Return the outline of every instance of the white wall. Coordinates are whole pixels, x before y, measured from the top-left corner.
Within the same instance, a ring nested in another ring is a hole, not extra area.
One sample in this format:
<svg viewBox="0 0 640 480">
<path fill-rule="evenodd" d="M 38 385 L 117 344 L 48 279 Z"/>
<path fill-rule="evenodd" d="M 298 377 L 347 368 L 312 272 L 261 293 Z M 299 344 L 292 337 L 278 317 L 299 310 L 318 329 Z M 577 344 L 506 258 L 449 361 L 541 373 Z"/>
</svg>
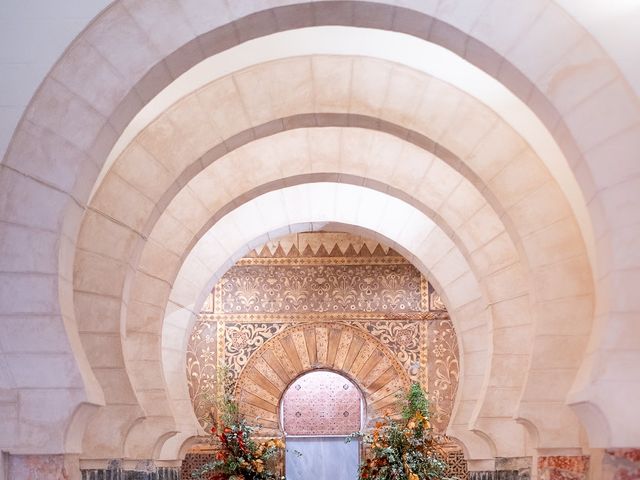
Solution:
<svg viewBox="0 0 640 480">
<path fill-rule="evenodd" d="M 25 108 L 42 80 L 70 43 L 100 11 L 109 4 L 111 0 L 0 0 L 0 158 L 2 158 L 15 128 Z"/>
</svg>

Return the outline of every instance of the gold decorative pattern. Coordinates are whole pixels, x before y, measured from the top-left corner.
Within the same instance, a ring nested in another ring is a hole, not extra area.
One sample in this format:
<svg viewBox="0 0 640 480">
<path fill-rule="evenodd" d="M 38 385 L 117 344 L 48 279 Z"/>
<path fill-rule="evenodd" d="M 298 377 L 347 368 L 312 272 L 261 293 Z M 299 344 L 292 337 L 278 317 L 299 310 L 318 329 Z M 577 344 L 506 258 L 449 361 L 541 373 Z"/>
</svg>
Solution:
<svg viewBox="0 0 640 480">
<path fill-rule="evenodd" d="M 405 258 L 393 252 L 387 256 L 371 257 L 333 257 L 329 256 L 315 257 L 304 257 L 294 258 L 284 257 L 262 258 L 243 258 L 237 261 L 236 266 L 308 266 L 325 265 L 329 264 L 334 265 L 350 266 L 359 265 L 411 265 Z"/>
<path fill-rule="evenodd" d="M 301 329 L 292 334 L 293 343 L 303 368 L 303 369 L 308 370 L 311 365 L 309 360 L 308 347 L 304 333 Z"/>
<path fill-rule="evenodd" d="M 436 311 L 442 310 L 446 310 L 446 307 L 443 301 L 440 296 L 440 295 L 435 292 L 433 292 L 429 295 L 430 301 L 429 310 Z"/>
<path fill-rule="evenodd" d="M 431 310 L 430 305 L 430 295 L 429 297 L 430 290 L 430 286 L 426 278 L 422 275 L 420 276 L 421 294 L 422 292 L 420 306 L 421 311 L 427 311 Z M 425 295 L 424 293 L 428 293 Z"/>
<path fill-rule="evenodd" d="M 430 322 L 428 330 L 428 363 L 430 372 L 428 388 L 432 410 L 432 422 L 437 430 L 444 431 L 449 421 L 457 388 L 459 376 L 458 347 L 454 329 L 451 320 L 441 320 L 434 322 Z"/>
<path fill-rule="evenodd" d="M 355 376 L 356 373 L 360 371 L 364 366 L 366 362 L 371 356 L 374 352 L 377 346 L 370 342 L 366 342 L 361 348 L 356 358 L 350 368 L 348 373 Z"/>
<path fill-rule="evenodd" d="M 287 324 L 269 323 L 239 324 L 235 323 L 225 322 L 224 335 L 224 361 L 232 380 L 235 381 L 237 375 L 244 367 L 252 353 L 262 346 L 264 342 L 271 338 L 287 327 Z"/>
<path fill-rule="evenodd" d="M 335 324 L 328 335 L 327 359 L 322 363 L 316 363 L 315 369 L 330 369 L 347 375 L 364 388 L 365 399 L 370 408 L 369 414 L 370 420 L 383 415 L 382 408 L 394 410 L 395 395 L 408 387 L 410 380 L 403 366 L 389 349 L 363 329 L 344 324 Z M 267 427 L 265 433 L 270 429 L 280 407 L 279 402 L 273 400 L 281 398 L 289 381 L 311 369 L 304 365 L 300 352 L 307 352 L 311 349 L 308 340 L 315 340 L 317 331 L 313 336 L 304 334 L 311 327 L 305 326 L 293 326 L 284 330 L 266 342 L 252 355 L 238 377 L 235 390 L 240 402 L 241 411 L 256 423 Z M 368 344 L 375 347 L 363 362 L 361 368 L 349 375 L 349 368 L 354 362 L 363 346 Z M 256 386 L 271 392 L 269 397 L 256 395 Z M 375 360 L 375 368 L 365 368 L 369 359 Z M 286 364 L 294 371 L 294 375 L 286 375 Z M 381 391 L 386 394 L 380 399 L 372 396 Z"/>
<path fill-rule="evenodd" d="M 231 314 L 331 312 L 335 313 L 368 312 L 420 312 L 428 291 L 423 289 L 424 285 L 416 268 L 406 262 L 383 265 L 355 265 L 337 264 L 333 258 L 330 265 L 325 258 L 322 265 L 236 265 L 225 274 L 215 288 L 214 312 Z"/>
<path fill-rule="evenodd" d="M 444 431 L 453 406 L 459 373 L 457 342 L 454 330 L 442 300 L 432 286 L 413 266 L 391 249 L 375 242 L 338 234 L 300 234 L 290 238 L 265 245 L 239 261 L 219 282 L 198 318 L 190 340 L 187 356 L 187 369 L 190 393 L 198 419 L 204 427 L 208 427 L 212 400 L 217 388 L 216 379 L 219 368 L 224 365 L 242 398 L 245 411 L 266 429 L 277 430 L 279 402 L 283 391 L 301 373 L 320 368 L 336 370 L 354 380 L 365 392 L 369 418 L 393 405 L 396 393 L 406 387 L 408 382 L 418 380 L 429 390 L 435 428 Z"/>
<path fill-rule="evenodd" d="M 450 449 L 447 451 L 446 460 L 447 466 L 446 477 L 455 478 L 459 480 L 468 480 L 469 476 L 468 472 L 467 463 L 464 457 L 463 451 L 459 448 L 455 449 Z"/>
<path fill-rule="evenodd" d="M 210 409 L 216 394 L 217 362 L 217 339 L 218 325 L 214 323 L 202 322 L 197 322 L 191 335 L 187 351 L 187 371 L 189 391 L 197 417 L 203 425 L 208 425 Z"/>
<path fill-rule="evenodd" d="M 420 381 L 426 391 L 428 391 L 429 383 L 429 378 L 428 357 L 429 347 L 428 324 L 427 322 L 419 322 L 420 334 L 420 346 L 419 350 L 420 358 L 420 370 L 421 374 Z"/>
<path fill-rule="evenodd" d="M 322 313 L 312 312 L 304 314 L 283 314 L 279 313 L 275 314 L 260 313 L 254 314 L 218 314 L 206 312 L 202 312 L 198 317 L 198 321 L 209 322 L 252 323 L 332 323 L 337 321 L 382 320 L 391 320 L 395 321 L 410 320 L 420 321 L 443 320 L 450 319 L 447 311 L 439 311 L 437 312 L 413 312 L 401 313 L 363 312 L 341 313 L 326 312 Z"/>
<path fill-rule="evenodd" d="M 217 371 L 222 372 L 221 368 L 226 365 L 225 362 L 225 357 L 223 352 L 225 351 L 225 335 L 226 325 L 223 321 L 217 324 Z M 220 396 L 224 393 L 223 390 L 225 386 L 219 381 L 216 388 L 216 398 L 220 398 Z M 209 420 L 208 417 L 205 421 L 206 426 L 208 427 Z M 214 408 L 213 405 L 208 409 L 211 410 Z M 213 403 L 215 404 L 215 400 Z"/>
<path fill-rule="evenodd" d="M 420 363 L 420 324 L 417 322 L 409 322 L 397 321 L 383 321 L 353 322 L 349 323 L 365 330 L 388 347 L 395 354 L 397 359 L 403 366 L 408 373 L 412 381 L 419 381 Z"/>
<path fill-rule="evenodd" d="M 324 326 L 318 326 L 315 328 L 316 336 L 317 362 L 317 364 L 321 364 L 326 363 L 328 347 L 328 329 Z"/>
<path fill-rule="evenodd" d="M 284 258 L 293 259 L 301 257 L 307 259 L 318 257 L 340 257 L 374 259 L 387 256 L 398 257 L 399 255 L 387 246 L 374 240 L 366 239 L 362 237 L 341 232 L 307 232 L 288 235 L 273 241 L 268 242 L 259 248 L 253 250 L 247 254 L 246 258 L 270 259 L 275 258 Z"/>
<path fill-rule="evenodd" d="M 332 368 L 343 369 L 351 377 L 369 367 L 370 377 L 362 377 L 363 385 L 367 386 L 391 366 L 386 359 L 367 365 L 375 351 L 375 344 L 365 340 L 352 355 L 349 365 L 345 365 L 353 337 L 348 333 L 340 336 L 333 352 L 330 351 L 330 337 L 335 331 L 336 322 L 292 322 L 276 321 L 248 323 L 213 321 L 210 317 L 236 317 L 228 315 L 202 315 L 196 325 L 188 350 L 188 370 L 190 391 L 198 419 L 206 428 L 209 423 L 210 400 L 215 392 L 216 366 L 215 344 L 217 331 L 219 348 L 223 353 L 218 360 L 225 365 L 232 380 L 236 380 L 239 374 L 256 352 L 268 341 L 287 329 L 297 325 L 301 328 L 291 339 L 289 351 L 305 370 L 331 363 Z M 458 380 L 457 342 L 450 320 L 416 321 L 349 319 L 347 324 L 372 336 L 389 350 L 411 380 L 419 380 L 428 386 L 433 413 L 434 426 L 442 431 L 446 428 L 452 407 Z M 271 348 L 273 357 L 280 362 L 282 372 L 280 376 L 266 367 L 266 363 L 259 363 L 262 374 L 273 383 L 282 386 L 295 377 L 297 371 L 281 342 L 275 342 Z M 314 358 L 309 357 L 313 351 Z M 331 361 L 327 358 L 332 354 Z"/>
</svg>

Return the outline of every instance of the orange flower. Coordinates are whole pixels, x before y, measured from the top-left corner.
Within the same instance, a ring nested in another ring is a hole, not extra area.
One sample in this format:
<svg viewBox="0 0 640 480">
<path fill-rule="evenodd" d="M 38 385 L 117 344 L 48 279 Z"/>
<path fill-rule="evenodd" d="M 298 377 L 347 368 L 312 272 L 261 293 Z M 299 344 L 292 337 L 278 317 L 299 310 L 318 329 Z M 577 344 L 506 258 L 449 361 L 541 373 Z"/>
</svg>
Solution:
<svg viewBox="0 0 640 480">
<path fill-rule="evenodd" d="M 261 459 L 257 459 L 252 462 L 253 467 L 255 468 L 256 472 L 260 473 L 263 472 L 264 468 L 264 464 L 262 460 Z"/>
</svg>

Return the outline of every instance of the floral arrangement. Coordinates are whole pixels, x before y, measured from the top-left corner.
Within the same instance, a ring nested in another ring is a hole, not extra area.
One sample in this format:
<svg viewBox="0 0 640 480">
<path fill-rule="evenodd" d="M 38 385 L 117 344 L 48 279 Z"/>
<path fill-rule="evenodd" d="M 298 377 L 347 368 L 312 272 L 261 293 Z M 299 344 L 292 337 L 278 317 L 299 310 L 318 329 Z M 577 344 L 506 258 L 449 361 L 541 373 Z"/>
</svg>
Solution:
<svg viewBox="0 0 640 480">
<path fill-rule="evenodd" d="M 284 447 L 284 442 L 279 439 L 272 439 L 258 443 L 250 439 L 254 429 L 242 421 L 228 426 L 223 426 L 220 433 L 216 432 L 216 427 L 212 427 L 212 433 L 217 436 L 221 449 L 215 453 L 214 459 L 192 473 L 192 477 L 203 479 L 212 478 L 230 480 L 273 480 L 284 478 L 272 472 L 270 468 L 270 460 L 276 458 Z"/>
<path fill-rule="evenodd" d="M 211 460 L 200 468 L 192 473 L 192 478 L 211 480 L 284 480 L 284 478 L 274 472 L 277 468 L 276 463 L 285 447 L 284 442 L 280 439 L 270 439 L 259 442 L 253 440 L 252 436 L 256 429 L 248 424 L 240 413 L 236 401 L 229 395 L 225 394 L 222 398 L 217 401 L 218 410 L 222 412 L 218 423 L 212 414 L 213 427 L 211 428 L 212 442 L 217 451 Z"/>
<path fill-rule="evenodd" d="M 373 431 L 364 435 L 357 433 L 350 436 L 361 438 L 367 449 L 367 455 L 359 470 L 359 479 L 365 480 L 451 480 L 445 474 L 447 464 L 442 460 L 444 456 L 442 446 L 445 438 L 434 433 L 429 421 L 429 410 L 428 401 L 419 383 L 413 383 L 404 399 L 405 403 L 402 413 L 402 421 L 396 421 L 386 414 L 382 420 L 376 423 Z"/>
</svg>

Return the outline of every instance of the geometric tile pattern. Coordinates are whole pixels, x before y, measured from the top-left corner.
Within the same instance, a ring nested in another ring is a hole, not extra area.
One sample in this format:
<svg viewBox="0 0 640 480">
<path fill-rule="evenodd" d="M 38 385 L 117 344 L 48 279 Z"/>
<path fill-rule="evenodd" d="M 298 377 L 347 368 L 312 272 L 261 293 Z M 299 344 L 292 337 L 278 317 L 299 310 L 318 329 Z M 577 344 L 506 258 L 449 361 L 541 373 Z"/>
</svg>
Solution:
<svg viewBox="0 0 640 480">
<path fill-rule="evenodd" d="M 334 372 L 321 370 L 308 373 L 300 377 L 291 384 L 284 394 L 282 400 L 282 423 L 284 432 L 289 435 L 314 435 L 318 436 L 333 435 L 348 435 L 361 429 L 361 411 L 362 397 L 357 387 L 345 377 Z"/>
<path fill-rule="evenodd" d="M 458 480 L 468 480 L 469 476 L 467 467 L 467 463 L 464 457 L 463 451 L 458 449 L 447 449 L 446 454 L 446 461 L 447 465 L 446 476 L 450 478 L 454 478 Z"/>
</svg>

